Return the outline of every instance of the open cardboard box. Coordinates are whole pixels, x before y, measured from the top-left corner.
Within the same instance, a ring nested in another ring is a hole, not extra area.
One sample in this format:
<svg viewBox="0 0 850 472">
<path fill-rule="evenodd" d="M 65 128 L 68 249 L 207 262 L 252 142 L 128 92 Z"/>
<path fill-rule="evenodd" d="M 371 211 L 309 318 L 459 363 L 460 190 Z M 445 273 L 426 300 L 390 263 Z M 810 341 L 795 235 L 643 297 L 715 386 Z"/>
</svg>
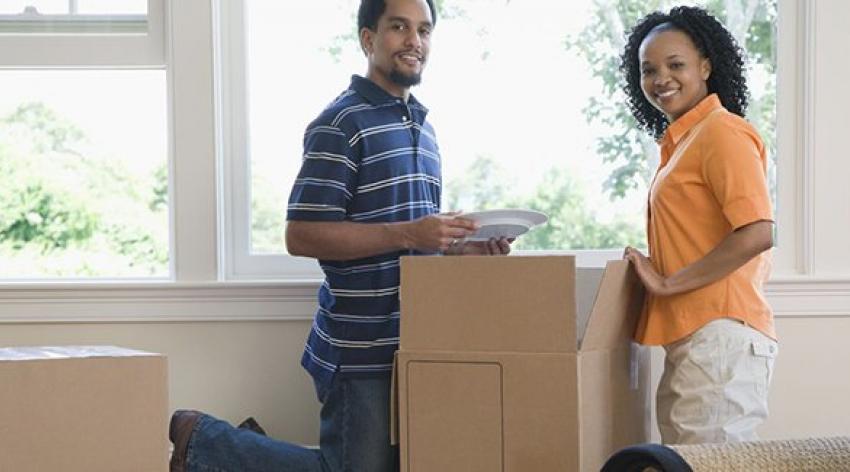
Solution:
<svg viewBox="0 0 850 472">
<path fill-rule="evenodd" d="M 393 394 L 393 440 L 400 443 L 402 472 L 499 471 L 598 471 L 609 455 L 624 446 L 649 440 L 649 359 L 631 348 L 631 338 L 642 304 L 644 290 L 626 261 L 610 261 L 605 270 L 576 270 L 574 256 L 454 257 L 422 256 L 401 258 L 401 340 L 394 371 Z"/>
<path fill-rule="evenodd" d="M 0 471 L 7 472 L 160 472 L 168 469 L 168 441 L 167 434 L 168 402 L 166 357 L 160 355 L 109 346 L 68 346 L 60 347 L 0 348 Z"/>
</svg>

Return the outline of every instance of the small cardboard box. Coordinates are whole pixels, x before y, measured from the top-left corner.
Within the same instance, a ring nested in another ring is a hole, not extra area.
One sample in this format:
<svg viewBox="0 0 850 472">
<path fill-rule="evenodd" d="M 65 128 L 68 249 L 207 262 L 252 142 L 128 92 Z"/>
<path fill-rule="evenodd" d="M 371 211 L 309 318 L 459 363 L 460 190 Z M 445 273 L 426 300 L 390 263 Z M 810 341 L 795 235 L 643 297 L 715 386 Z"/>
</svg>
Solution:
<svg viewBox="0 0 850 472">
<path fill-rule="evenodd" d="M 574 256 L 446 257 L 403 257 L 401 265 L 401 340 L 394 371 L 393 438 L 400 443 L 402 472 L 463 472 L 598 471 L 609 455 L 625 445 L 649 441 L 649 359 L 634 355 L 630 341 L 642 304 L 644 291 L 626 261 L 611 261 L 604 270 L 576 272 Z"/>
<path fill-rule="evenodd" d="M 166 358 L 161 355 L 108 346 L 71 346 L 61 347 L 0 348 L 0 472 L 161 472 L 168 469 L 168 446 L 167 429 L 168 403 Z"/>
</svg>

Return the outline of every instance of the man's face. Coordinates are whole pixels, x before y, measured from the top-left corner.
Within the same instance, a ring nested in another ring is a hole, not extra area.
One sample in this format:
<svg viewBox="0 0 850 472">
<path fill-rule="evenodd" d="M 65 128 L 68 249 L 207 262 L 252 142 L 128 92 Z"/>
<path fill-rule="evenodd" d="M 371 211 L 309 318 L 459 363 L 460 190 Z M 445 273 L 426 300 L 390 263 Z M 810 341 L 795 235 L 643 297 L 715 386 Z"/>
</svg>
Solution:
<svg viewBox="0 0 850 472">
<path fill-rule="evenodd" d="M 428 6 L 425 0 L 386 0 L 386 9 L 378 21 L 375 32 L 365 27 L 360 33 L 361 43 L 369 61 L 367 77 L 392 94 L 402 97 L 408 88 L 419 83 L 428 56 L 433 20 Z"/>
</svg>

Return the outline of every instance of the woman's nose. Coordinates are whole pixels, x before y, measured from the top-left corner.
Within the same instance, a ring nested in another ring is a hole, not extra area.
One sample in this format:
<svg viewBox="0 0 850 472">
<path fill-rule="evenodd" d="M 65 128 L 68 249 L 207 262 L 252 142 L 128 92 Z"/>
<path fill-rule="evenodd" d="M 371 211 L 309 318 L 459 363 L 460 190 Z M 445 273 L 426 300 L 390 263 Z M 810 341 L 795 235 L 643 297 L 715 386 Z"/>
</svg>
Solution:
<svg viewBox="0 0 850 472">
<path fill-rule="evenodd" d="M 654 85 L 659 86 L 665 85 L 668 81 L 669 83 L 670 78 L 669 74 L 663 71 L 659 71 L 655 76 L 654 81 Z"/>
</svg>

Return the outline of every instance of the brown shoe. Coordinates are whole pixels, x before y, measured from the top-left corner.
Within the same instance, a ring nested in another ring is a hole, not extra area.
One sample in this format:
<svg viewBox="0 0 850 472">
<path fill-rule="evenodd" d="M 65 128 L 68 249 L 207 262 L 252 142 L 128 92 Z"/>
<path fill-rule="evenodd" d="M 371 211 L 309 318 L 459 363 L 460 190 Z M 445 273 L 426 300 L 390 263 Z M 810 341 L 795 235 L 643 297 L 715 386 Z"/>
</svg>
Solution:
<svg viewBox="0 0 850 472">
<path fill-rule="evenodd" d="M 186 472 L 187 468 L 186 459 L 188 444 L 196 424 L 201 415 L 200 412 L 192 410 L 178 410 L 172 415 L 169 427 L 169 438 L 174 446 L 170 461 L 170 472 Z"/>
</svg>

